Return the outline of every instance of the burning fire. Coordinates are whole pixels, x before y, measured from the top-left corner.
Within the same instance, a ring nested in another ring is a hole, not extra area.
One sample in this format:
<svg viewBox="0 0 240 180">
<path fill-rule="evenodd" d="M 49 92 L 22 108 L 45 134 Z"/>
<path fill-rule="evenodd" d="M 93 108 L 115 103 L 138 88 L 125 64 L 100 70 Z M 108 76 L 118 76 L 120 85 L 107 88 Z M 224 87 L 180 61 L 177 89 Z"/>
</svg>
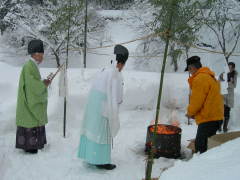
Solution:
<svg viewBox="0 0 240 180">
<path fill-rule="evenodd" d="M 162 125 L 158 124 L 157 127 L 157 134 L 174 134 L 179 133 L 175 130 L 177 129 L 171 128 L 171 126 L 166 125 Z M 154 132 L 154 128 L 155 126 L 154 125 L 150 127 L 150 131 L 153 132 Z"/>
<path fill-rule="evenodd" d="M 158 120 L 158 124 L 168 124 L 173 126 L 180 127 L 180 123 L 177 119 L 176 121 L 177 118 L 175 118 L 175 120 L 171 118 L 170 120 L 166 121 L 166 123 L 163 122 L 165 121 L 162 121 Z M 150 125 L 155 125 L 155 120 L 152 120 L 150 123 Z"/>
</svg>

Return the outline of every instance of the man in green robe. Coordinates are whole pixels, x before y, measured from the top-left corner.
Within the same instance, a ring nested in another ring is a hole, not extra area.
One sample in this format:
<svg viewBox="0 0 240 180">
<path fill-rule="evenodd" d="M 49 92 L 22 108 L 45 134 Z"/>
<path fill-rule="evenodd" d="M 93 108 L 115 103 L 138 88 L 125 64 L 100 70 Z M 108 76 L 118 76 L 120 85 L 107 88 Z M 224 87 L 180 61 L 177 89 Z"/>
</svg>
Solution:
<svg viewBox="0 0 240 180">
<path fill-rule="evenodd" d="M 47 96 L 48 98 L 47 88 L 51 81 L 47 79 L 42 81 L 38 66 L 43 60 L 44 53 L 43 42 L 40 40 L 31 40 L 28 45 L 28 52 L 31 56 L 30 60 L 25 63 L 22 70 L 20 77 L 18 90 L 18 94 L 16 116 L 17 133 L 16 136 L 16 147 L 24 150 L 29 153 L 37 153 L 38 149 L 42 149 L 46 143 L 45 125 L 48 121 L 47 116 Z"/>
</svg>

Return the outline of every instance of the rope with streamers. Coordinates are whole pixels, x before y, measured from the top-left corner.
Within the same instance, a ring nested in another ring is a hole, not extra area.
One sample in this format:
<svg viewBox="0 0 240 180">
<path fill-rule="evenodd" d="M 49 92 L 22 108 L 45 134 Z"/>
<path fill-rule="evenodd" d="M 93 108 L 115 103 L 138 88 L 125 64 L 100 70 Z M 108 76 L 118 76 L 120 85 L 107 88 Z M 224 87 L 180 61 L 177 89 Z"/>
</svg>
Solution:
<svg viewBox="0 0 240 180">
<path fill-rule="evenodd" d="M 148 38 L 161 36 L 165 38 L 171 38 L 171 33 L 168 29 L 167 31 L 157 33 L 153 33 L 145 36 L 128 41 L 119 43 L 117 43 L 109 45 L 96 47 L 91 47 L 87 48 L 88 52 L 90 50 L 103 49 L 114 47 L 117 44 L 123 45 L 142 40 L 148 39 Z M 176 40 L 171 40 L 173 41 L 180 45 L 192 47 L 192 48 L 201 50 L 209 53 L 218 54 L 224 54 L 224 53 L 220 51 L 216 51 L 203 48 L 196 46 L 198 45 L 183 43 Z M 163 57 L 161 56 L 130 56 L 129 57 L 144 58 L 148 58 Z M 110 54 L 104 54 L 93 52 L 89 52 L 89 53 L 93 54 L 102 55 L 110 56 Z M 73 48 L 69 50 L 75 51 L 79 51 L 84 49 L 82 48 Z M 232 56 L 240 56 L 240 54 L 232 54 Z M 202 53 L 204 52 L 200 52 L 198 53 Z"/>
</svg>

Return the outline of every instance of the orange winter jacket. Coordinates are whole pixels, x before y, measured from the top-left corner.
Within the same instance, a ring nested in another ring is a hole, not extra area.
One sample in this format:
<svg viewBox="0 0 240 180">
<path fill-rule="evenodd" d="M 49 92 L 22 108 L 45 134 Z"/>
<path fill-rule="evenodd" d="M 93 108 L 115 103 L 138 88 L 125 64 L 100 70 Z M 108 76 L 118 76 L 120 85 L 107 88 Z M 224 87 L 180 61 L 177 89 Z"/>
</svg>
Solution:
<svg viewBox="0 0 240 180">
<path fill-rule="evenodd" d="M 188 79 L 189 84 L 192 91 L 190 97 L 190 102 L 188 108 L 188 115 L 195 118 L 197 124 L 200 124 L 205 122 L 223 120 L 224 112 L 224 108 L 223 97 L 220 92 L 220 84 L 215 78 L 215 74 L 210 69 L 206 67 L 202 67 L 194 74 Z"/>
</svg>

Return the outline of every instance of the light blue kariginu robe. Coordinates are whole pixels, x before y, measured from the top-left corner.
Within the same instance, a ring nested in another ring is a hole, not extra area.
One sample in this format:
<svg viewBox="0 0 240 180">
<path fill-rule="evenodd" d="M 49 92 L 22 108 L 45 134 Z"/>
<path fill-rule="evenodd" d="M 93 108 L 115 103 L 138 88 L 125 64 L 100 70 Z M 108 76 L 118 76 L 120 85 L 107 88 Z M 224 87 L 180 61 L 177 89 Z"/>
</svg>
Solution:
<svg viewBox="0 0 240 180">
<path fill-rule="evenodd" d="M 112 68 L 103 70 L 97 77 L 93 83 L 92 87 L 90 91 L 81 129 L 80 145 L 79 146 L 78 157 L 83 159 L 87 162 L 91 164 L 107 164 L 111 163 L 111 144 L 112 138 L 116 136 L 119 130 L 120 126 L 119 118 L 118 116 L 119 106 L 122 102 L 123 92 L 123 82 L 121 74 L 117 68 Z"/>
</svg>

